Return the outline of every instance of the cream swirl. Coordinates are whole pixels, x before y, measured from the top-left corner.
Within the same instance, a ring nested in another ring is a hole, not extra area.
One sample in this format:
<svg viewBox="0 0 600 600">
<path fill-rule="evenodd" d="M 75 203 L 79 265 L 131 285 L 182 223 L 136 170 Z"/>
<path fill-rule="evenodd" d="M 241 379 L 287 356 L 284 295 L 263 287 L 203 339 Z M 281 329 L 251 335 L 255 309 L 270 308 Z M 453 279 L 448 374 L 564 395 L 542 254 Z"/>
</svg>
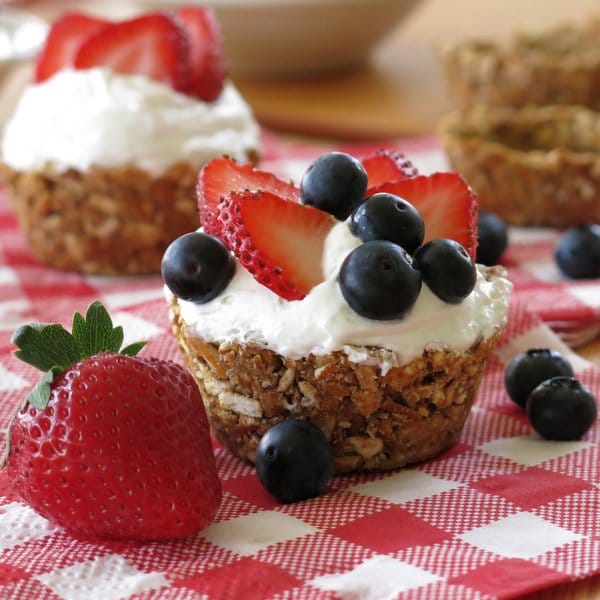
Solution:
<svg viewBox="0 0 600 600">
<path fill-rule="evenodd" d="M 84 171 L 93 166 L 104 168 L 135 166 L 157 176 L 175 163 L 184 162 L 199 166 L 212 158 L 225 154 L 239 160 L 246 160 L 248 152 L 259 149 L 259 129 L 248 106 L 230 81 L 216 102 L 204 102 L 183 94 L 143 76 L 129 76 L 117 74 L 106 68 L 94 68 L 87 70 L 62 70 L 44 83 L 28 85 L 19 101 L 13 115 L 6 125 L 2 142 L 3 161 L 16 171 L 39 170 L 59 172 L 72 168 Z"/>
<path fill-rule="evenodd" d="M 259 283 L 238 263 L 233 280 L 217 298 L 205 304 L 179 301 L 181 316 L 192 333 L 212 342 L 229 341 L 262 346 L 282 355 L 297 359 L 311 354 L 322 355 L 338 350 L 344 351 L 354 362 L 378 362 L 384 370 L 396 364 L 404 364 L 421 355 L 425 348 L 447 348 L 462 353 L 479 340 L 489 337 L 505 324 L 508 302 L 512 284 L 503 277 L 485 278 L 485 267 L 479 266 L 475 289 L 460 304 L 447 304 L 434 295 L 424 283 L 415 305 L 404 319 L 391 321 L 377 321 L 361 317 L 346 304 L 338 288 L 337 277 L 340 265 L 349 252 L 362 242 L 351 233 L 346 222 L 334 225 L 326 240 L 323 261 L 324 281 L 312 289 L 303 300 L 286 301 Z M 377 349 L 375 353 L 364 348 Z"/>
</svg>

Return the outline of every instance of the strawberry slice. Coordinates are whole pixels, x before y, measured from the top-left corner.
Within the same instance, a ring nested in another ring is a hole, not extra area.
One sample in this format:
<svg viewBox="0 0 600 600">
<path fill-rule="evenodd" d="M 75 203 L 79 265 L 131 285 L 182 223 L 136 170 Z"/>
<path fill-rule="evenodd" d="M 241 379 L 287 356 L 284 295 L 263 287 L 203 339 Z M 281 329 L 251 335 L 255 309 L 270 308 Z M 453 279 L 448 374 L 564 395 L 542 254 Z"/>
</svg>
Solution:
<svg viewBox="0 0 600 600">
<path fill-rule="evenodd" d="M 150 13 L 136 18 L 108 25 L 86 39 L 77 52 L 74 63 L 76 68 L 85 69 L 100 66 L 109 67 L 118 73 L 144 75 L 181 91 L 185 89 L 189 76 L 189 66 L 186 34 L 174 17 L 164 13 Z"/>
<path fill-rule="evenodd" d="M 412 204 L 420 212 L 425 224 L 425 234 L 424 243 L 434 238 L 450 238 L 460 243 L 474 260 L 476 255 L 477 237 L 477 223 L 478 205 L 476 197 L 458 173 L 436 173 L 429 176 L 418 176 L 401 181 L 385 183 L 375 187 L 372 193 L 387 192 L 400 196 Z"/>
<path fill-rule="evenodd" d="M 96 33 L 108 25 L 106 21 L 80 13 L 73 12 L 65 14 L 53 23 L 36 63 L 34 78 L 36 82 L 43 82 L 59 70 L 72 65 L 76 54 L 83 42 L 90 36 Z"/>
<path fill-rule="evenodd" d="M 200 170 L 197 185 L 197 197 L 200 219 L 205 231 L 218 237 L 220 229 L 220 222 L 216 219 L 219 200 L 231 192 L 252 191 L 268 191 L 289 201 L 300 202 L 300 190 L 292 184 L 280 179 L 271 173 L 255 169 L 251 163 L 241 164 L 227 157 L 213 159 Z"/>
<path fill-rule="evenodd" d="M 368 186 L 367 195 L 371 194 L 370 189 L 385 182 L 400 181 L 405 179 L 414 177 L 418 174 L 417 170 L 411 162 L 404 154 L 391 150 L 383 149 L 374 152 L 361 159 L 361 162 L 368 175 Z"/>
<path fill-rule="evenodd" d="M 187 34 L 189 45 L 190 78 L 186 92 L 200 99 L 207 101 L 212 101 L 219 97 L 222 90 L 226 72 L 226 63 L 222 43 L 220 28 L 213 12 L 198 6 L 183 6 L 176 11 L 176 15 L 180 19 Z"/>
<path fill-rule="evenodd" d="M 220 237 L 241 263 L 260 283 L 287 300 L 300 300 L 316 285 L 324 279 L 320 268 L 325 238 L 336 221 L 332 216 L 313 207 L 290 201 L 269 191 L 245 191 L 231 193 L 220 201 L 218 220 L 222 223 Z"/>
</svg>

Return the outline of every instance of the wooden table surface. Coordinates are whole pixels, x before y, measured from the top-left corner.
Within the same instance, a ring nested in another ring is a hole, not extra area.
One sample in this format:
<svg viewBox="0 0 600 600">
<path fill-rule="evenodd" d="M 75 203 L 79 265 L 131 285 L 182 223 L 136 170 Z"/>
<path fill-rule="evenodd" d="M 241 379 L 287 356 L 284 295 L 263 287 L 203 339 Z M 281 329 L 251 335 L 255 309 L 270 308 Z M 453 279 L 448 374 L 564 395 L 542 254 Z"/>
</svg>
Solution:
<svg viewBox="0 0 600 600">
<path fill-rule="evenodd" d="M 351 72 L 294 80 L 253 80 L 231 75 L 262 124 L 287 134 L 339 140 L 371 140 L 401 136 L 434 135 L 438 119 L 451 108 L 444 86 L 437 60 L 436 47 L 466 38 L 482 36 L 502 41 L 518 30 L 541 30 L 565 21 L 577 23 L 600 13 L 600 0 L 423 0 L 422 4 L 376 48 L 368 64 Z M 135 11 L 135 5 L 127 2 L 84 0 L 36 0 L 17 3 L 48 19 L 68 9 L 89 10 L 105 16 L 125 16 Z M 582 598 L 600 598 L 600 577 L 595 577 L 530 596 L 531 599 L 571 600 Z M 0 84 L 0 124 L 6 118 L 20 89 L 29 78 L 29 69 L 23 68 L 10 73 Z M 600 337 L 577 351 L 600 366 Z"/>
</svg>

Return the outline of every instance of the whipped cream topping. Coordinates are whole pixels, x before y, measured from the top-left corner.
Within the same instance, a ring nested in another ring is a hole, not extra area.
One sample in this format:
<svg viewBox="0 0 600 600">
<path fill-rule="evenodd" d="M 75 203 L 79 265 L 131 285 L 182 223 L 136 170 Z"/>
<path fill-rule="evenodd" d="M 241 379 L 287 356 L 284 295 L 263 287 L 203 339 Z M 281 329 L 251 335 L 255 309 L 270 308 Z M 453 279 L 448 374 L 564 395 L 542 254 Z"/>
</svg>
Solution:
<svg viewBox="0 0 600 600">
<path fill-rule="evenodd" d="M 475 288 L 460 304 L 447 304 L 432 293 L 424 282 L 413 309 L 402 320 L 384 321 L 370 320 L 355 313 L 344 301 L 337 283 L 337 274 L 344 259 L 361 241 L 352 234 L 346 221 L 335 225 L 326 239 L 323 260 L 324 281 L 312 289 L 303 300 L 287 301 L 254 280 L 251 274 L 238 263 L 232 281 L 218 297 L 204 305 L 179 300 L 180 312 L 191 333 L 213 342 L 231 341 L 262 346 L 282 355 L 297 359 L 310 354 L 320 355 L 343 350 L 353 362 L 378 364 L 384 372 L 393 366 L 407 363 L 421 355 L 426 348 L 445 348 L 460 352 L 465 351 L 478 341 L 491 336 L 505 323 L 509 296 L 513 284 L 500 276 L 487 281 L 484 276 L 485 267 L 479 266 Z M 168 299 L 173 296 L 167 291 Z"/>
<path fill-rule="evenodd" d="M 175 163 L 184 162 L 198 166 L 215 157 L 225 154 L 241 161 L 247 160 L 247 152 L 259 149 L 259 129 L 248 106 L 231 82 L 227 82 L 221 95 L 215 102 L 205 102 L 177 92 L 169 87 L 143 76 L 119 75 L 106 68 L 95 68 L 87 70 L 63 70 L 44 82 L 27 86 L 5 130 L 2 145 L 3 161 L 12 168 L 19 171 L 34 170 L 61 172 L 73 168 L 84 171 L 93 166 L 108 168 L 135 166 L 157 176 Z"/>
</svg>

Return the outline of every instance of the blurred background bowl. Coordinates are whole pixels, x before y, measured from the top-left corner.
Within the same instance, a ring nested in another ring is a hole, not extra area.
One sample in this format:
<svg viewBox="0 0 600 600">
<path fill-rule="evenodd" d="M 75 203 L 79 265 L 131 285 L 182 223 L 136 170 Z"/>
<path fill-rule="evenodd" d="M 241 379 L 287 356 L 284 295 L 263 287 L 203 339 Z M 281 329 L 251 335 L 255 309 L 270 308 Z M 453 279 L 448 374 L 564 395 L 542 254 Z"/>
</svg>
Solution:
<svg viewBox="0 0 600 600">
<path fill-rule="evenodd" d="M 233 74 L 254 77 L 294 77 L 327 73 L 349 69 L 365 62 L 376 45 L 418 4 L 420 0 L 202 0 L 199 4 L 212 8 L 218 17 L 223 32 L 225 51 Z M 173 0 L 137 0 L 145 8 L 169 8 L 183 3 Z"/>
</svg>

